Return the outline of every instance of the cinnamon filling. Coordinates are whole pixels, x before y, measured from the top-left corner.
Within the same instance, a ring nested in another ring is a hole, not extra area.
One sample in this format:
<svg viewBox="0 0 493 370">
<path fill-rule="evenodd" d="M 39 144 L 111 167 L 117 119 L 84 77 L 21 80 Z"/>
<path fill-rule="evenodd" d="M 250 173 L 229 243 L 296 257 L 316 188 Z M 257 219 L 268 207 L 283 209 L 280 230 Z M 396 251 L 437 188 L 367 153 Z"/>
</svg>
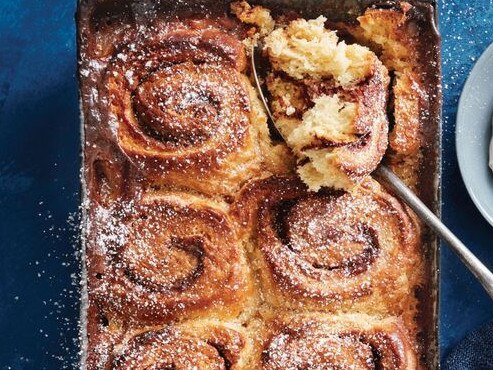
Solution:
<svg viewBox="0 0 493 370">
<path fill-rule="evenodd" d="M 157 370 L 186 369 L 221 370 L 228 370 L 232 368 L 232 364 L 227 355 L 228 350 L 225 346 L 219 345 L 211 342 L 206 339 L 196 338 L 192 335 L 177 330 L 169 329 L 165 329 L 160 332 L 147 332 L 133 338 L 126 346 L 124 352 L 113 361 L 112 369 L 134 369 Z"/>
<path fill-rule="evenodd" d="M 348 224 L 335 222 L 330 210 L 331 204 L 330 198 L 322 196 L 307 196 L 300 199 L 281 202 L 275 213 L 275 226 L 278 236 L 282 241 L 284 245 L 297 255 L 301 259 L 312 265 L 316 269 L 321 269 L 331 271 L 340 270 L 347 276 L 357 275 L 366 271 L 379 254 L 379 244 L 376 230 L 362 222 Z"/>
<path fill-rule="evenodd" d="M 400 369 L 401 361 L 397 340 L 387 333 L 379 332 L 374 333 L 356 332 L 325 333 L 322 329 L 318 329 L 314 323 L 307 323 L 305 327 L 295 328 L 285 328 L 278 334 L 271 339 L 262 355 L 263 370 L 287 369 L 314 369 L 341 368 L 381 370 Z"/>
<path fill-rule="evenodd" d="M 122 258 L 122 263 L 126 266 L 125 271 L 126 276 L 135 283 L 151 291 L 166 293 L 172 291 L 184 291 L 200 277 L 204 270 L 204 250 L 203 245 L 205 241 L 202 237 L 192 237 L 185 238 L 172 238 L 163 244 L 159 243 L 152 243 L 147 245 L 143 248 L 137 241 L 128 245 L 124 250 L 120 251 Z"/>
<path fill-rule="evenodd" d="M 133 109 L 144 132 L 156 139 L 170 145 L 185 146 L 199 145 L 212 138 L 217 133 L 224 129 L 222 126 L 232 124 L 229 117 L 232 113 L 229 107 L 236 106 L 242 111 L 248 111 L 247 99 L 237 84 L 223 84 L 226 79 L 235 79 L 235 71 L 229 67 L 217 65 L 203 64 L 196 65 L 190 62 L 186 62 L 163 68 L 154 72 L 138 86 L 133 95 Z"/>
</svg>

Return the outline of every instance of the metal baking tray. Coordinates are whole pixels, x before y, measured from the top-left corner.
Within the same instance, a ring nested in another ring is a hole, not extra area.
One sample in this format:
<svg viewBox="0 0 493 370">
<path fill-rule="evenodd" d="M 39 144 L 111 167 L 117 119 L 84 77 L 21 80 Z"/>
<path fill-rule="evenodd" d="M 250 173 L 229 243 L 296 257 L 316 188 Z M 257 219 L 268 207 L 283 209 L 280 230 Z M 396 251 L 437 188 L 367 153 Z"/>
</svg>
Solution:
<svg viewBox="0 0 493 370">
<path fill-rule="evenodd" d="M 437 7 L 436 0 L 406 0 L 416 6 L 415 18 L 421 27 L 421 36 L 427 39 L 422 45 L 428 58 L 422 62 L 426 67 L 425 73 L 430 101 L 429 115 L 424 125 L 425 143 L 422 169 L 420 175 L 420 187 L 418 191 L 421 198 L 437 215 L 441 214 L 440 180 L 441 176 L 441 108 L 442 102 L 441 87 L 440 38 L 438 30 Z M 422 356 L 427 368 L 436 369 L 440 368 L 438 335 L 439 305 L 439 241 L 429 230 L 425 230 L 425 248 L 427 267 L 427 282 L 419 293 L 420 303 L 420 326 L 423 330 L 422 347 L 427 350 Z M 293 9 L 306 17 L 326 16 L 330 21 L 353 21 L 369 7 L 393 7 L 400 1 L 359 0 L 251 0 L 250 4 L 258 4 L 273 8 Z M 176 1 L 156 0 L 153 5 L 172 13 L 218 8 L 228 5 L 232 0 L 202 0 Z M 120 14 L 122 7 L 129 9 L 139 9 L 137 5 L 148 1 L 135 0 L 109 1 L 105 0 L 79 0 L 77 21 L 80 21 L 81 12 L 82 8 L 104 3 L 106 15 L 114 19 Z M 81 367 L 84 367 L 85 352 L 87 344 L 86 337 L 87 289 L 86 270 L 83 261 L 82 274 L 81 323 Z M 82 202 L 87 198 L 86 185 L 82 175 Z M 84 116 L 81 120 L 82 145 L 84 148 Z M 82 228 L 84 231 L 87 220 L 87 216 L 83 210 L 82 221 Z M 84 234 L 82 240 L 82 249 L 84 250 Z"/>
</svg>

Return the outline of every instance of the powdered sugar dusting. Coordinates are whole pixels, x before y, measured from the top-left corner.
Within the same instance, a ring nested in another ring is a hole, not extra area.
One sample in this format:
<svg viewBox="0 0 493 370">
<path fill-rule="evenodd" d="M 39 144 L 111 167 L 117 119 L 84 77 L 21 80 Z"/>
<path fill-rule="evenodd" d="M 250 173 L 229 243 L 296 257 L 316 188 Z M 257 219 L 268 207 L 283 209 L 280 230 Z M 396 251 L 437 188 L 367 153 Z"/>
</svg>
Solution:
<svg viewBox="0 0 493 370">
<path fill-rule="evenodd" d="M 86 113 L 87 184 L 86 221 L 87 272 L 90 338 L 89 359 L 102 367 L 127 368 L 146 366 L 165 368 L 240 368 L 245 344 L 251 343 L 253 326 L 265 341 L 275 328 L 267 326 L 269 312 L 365 312 L 378 316 L 402 315 L 413 303 L 414 276 L 419 230 L 402 205 L 369 178 L 351 193 L 323 190 L 310 193 L 293 177 L 294 167 L 288 177 L 270 177 L 276 173 L 267 165 L 263 145 L 271 150 L 270 143 L 258 143 L 261 131 L 269 131 L 265 122 L 252 119 L 252 99 L 256 99 L 248 81 L 244 39 L 266 27 L 253 22 L 253 30 L 232 19 L 208 17 L 193 20 L 163 19 L 154 2 L 146 1 L 130 6 L 132 22 L 122 27 L 112 24 L 100 26 L 98 47 L 82 46 L 89 54 L 81 65 Z M 344 368 L 371 368 L 379 365 L 374 353 L 382 350 L 389 363 L 403 360 L 393 353 L 391 339 L 384 333 L 394 331 L 393 326 L 374 334 L 368 326 L 356 332 L 328 330 L 324 323 L 308 321 L 299 326 L 286 324 L 283 331 L 275 333 L 262 355 L 263 369 L 324 369 L 333 362 Z M 281 114 L 295 118 L 301 113 L 297 104 L 288 103 Z M 95 161 L 113 156 L 109 168 L 93 168 Z M 362 136 L 381 131 L 358 127 L 355 133 Z M 242 212 L 253 214 L 251 223 L 237 220 Z M 243 4 L 239 6 L 255 15 L 257 10 Z M 202 323 L 200 316 L 222 320 Z M 268 24 L 270 14 L 258 12 Z M 227 325 L 237 325 L 231 332 L 225 329 Z M 418 94 L 419 85 L 411 85 Z"/>
</svg>

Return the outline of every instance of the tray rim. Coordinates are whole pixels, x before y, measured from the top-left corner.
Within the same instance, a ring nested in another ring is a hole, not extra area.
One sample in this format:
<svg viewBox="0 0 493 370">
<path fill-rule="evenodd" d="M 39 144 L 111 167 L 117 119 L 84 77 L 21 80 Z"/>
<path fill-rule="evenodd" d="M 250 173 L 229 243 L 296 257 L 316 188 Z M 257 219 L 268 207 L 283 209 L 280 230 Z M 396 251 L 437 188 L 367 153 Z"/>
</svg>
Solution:
<svg viewBox="0 0 493 370">
<path fill-rule="evenodd" d="M 80 263 L 81 267 L 81 295 L 79 331 L 80 355 L 79 368 L 86 369 L 87 348 L 88 346 L 87 329 L 88 295 L 86 253 L 86 235 L 88 219 L 85 205 L 88 201 L 87 190 L 87 185 L 84 174 L 85 150 L 85 120 L 83 110 L 83 103 L 80 80 L 80 65 L 78 62 L 76 73 L 77 73 L 79 100 L 81 144 L 81 170 L 80 174 L 81 198 L 81 235 L 80 242 L 82 254 Z M 431 207 L 435 214 L 441 219 L 442 213 L 442 184 L 441 180 L 443 167 L 442 159 L 443 101 L 442 91 L 441 40 L 439 29 L 439 17 L 438 0 L 407 0 L 411 5 L 422 4 L 432 4 L 434 22 L 431 25 L 434 29 L 437 42 L 434 46 L 437 58 L 436 77 L 437 87 L 435 102 L 437 106 L 436 114 L 434 118 L 436 122 L 434 147 L 435 154 L 434 159 L 433 193 Z M 434 298 L 433 307 L 433 354 L 431 358 L 433 368 L 440 369 L 440 274 L 441 266 L 440 255 L 441 243 L 437 236 L 429 236 L 429 240 L 425 240 L 423 244 L 432 246 L 431 263 L 432 276 L 430 278 L 433 291 L 431 293 Z M 98 0 L 77 0 L 77 9 L 75 17 L 76 28 L 77 60 L 80 54 L 80 8 L 92 2 L 98 2 Z M 346 2 L 358 3 L 364 9 L 377 4 L 393 4 L 402 2 L 398 0 L 342 0 Z M 336 2 L 339 0 L 325 0 L 329 2 Z M 303 0 L 307 2 L 312 1 L 317 2 L 317 0 Z M 222 0 L 229 3 L 233 0 Z M 253 4 L 259 1 L 252 0 Z"/>
</svg>

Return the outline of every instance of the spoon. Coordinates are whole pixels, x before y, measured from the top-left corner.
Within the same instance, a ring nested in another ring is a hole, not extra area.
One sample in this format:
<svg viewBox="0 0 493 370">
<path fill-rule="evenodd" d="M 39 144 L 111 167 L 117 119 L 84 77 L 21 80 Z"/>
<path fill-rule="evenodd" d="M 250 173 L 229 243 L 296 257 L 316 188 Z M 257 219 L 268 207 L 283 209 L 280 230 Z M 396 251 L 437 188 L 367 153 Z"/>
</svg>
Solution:
<svg viewBox="0 0 493 370">
<path fill-rule="evenodd" d="M 375 170 L 374 175 L 379 178 L 384 185 L 390 189 L 406 203 L 417 215 L 426 224 L 454 251 L 466 266 L 480 282 L 492 300 L 493 298 L 493 273 L 463 244 L 447 226 L 443 224 L 439 218 L 419 199 L 407 185 L 386 166 L 380 164 L 378 168 Z M 251 51 L 251 61 L 252 69 L 257 89 L 266 111 L 273 124 L 275 125 L 275 121 L 262 90 L 256 66 L 255 49 L 255 45 L 253 45 Z"/>
</svg>

